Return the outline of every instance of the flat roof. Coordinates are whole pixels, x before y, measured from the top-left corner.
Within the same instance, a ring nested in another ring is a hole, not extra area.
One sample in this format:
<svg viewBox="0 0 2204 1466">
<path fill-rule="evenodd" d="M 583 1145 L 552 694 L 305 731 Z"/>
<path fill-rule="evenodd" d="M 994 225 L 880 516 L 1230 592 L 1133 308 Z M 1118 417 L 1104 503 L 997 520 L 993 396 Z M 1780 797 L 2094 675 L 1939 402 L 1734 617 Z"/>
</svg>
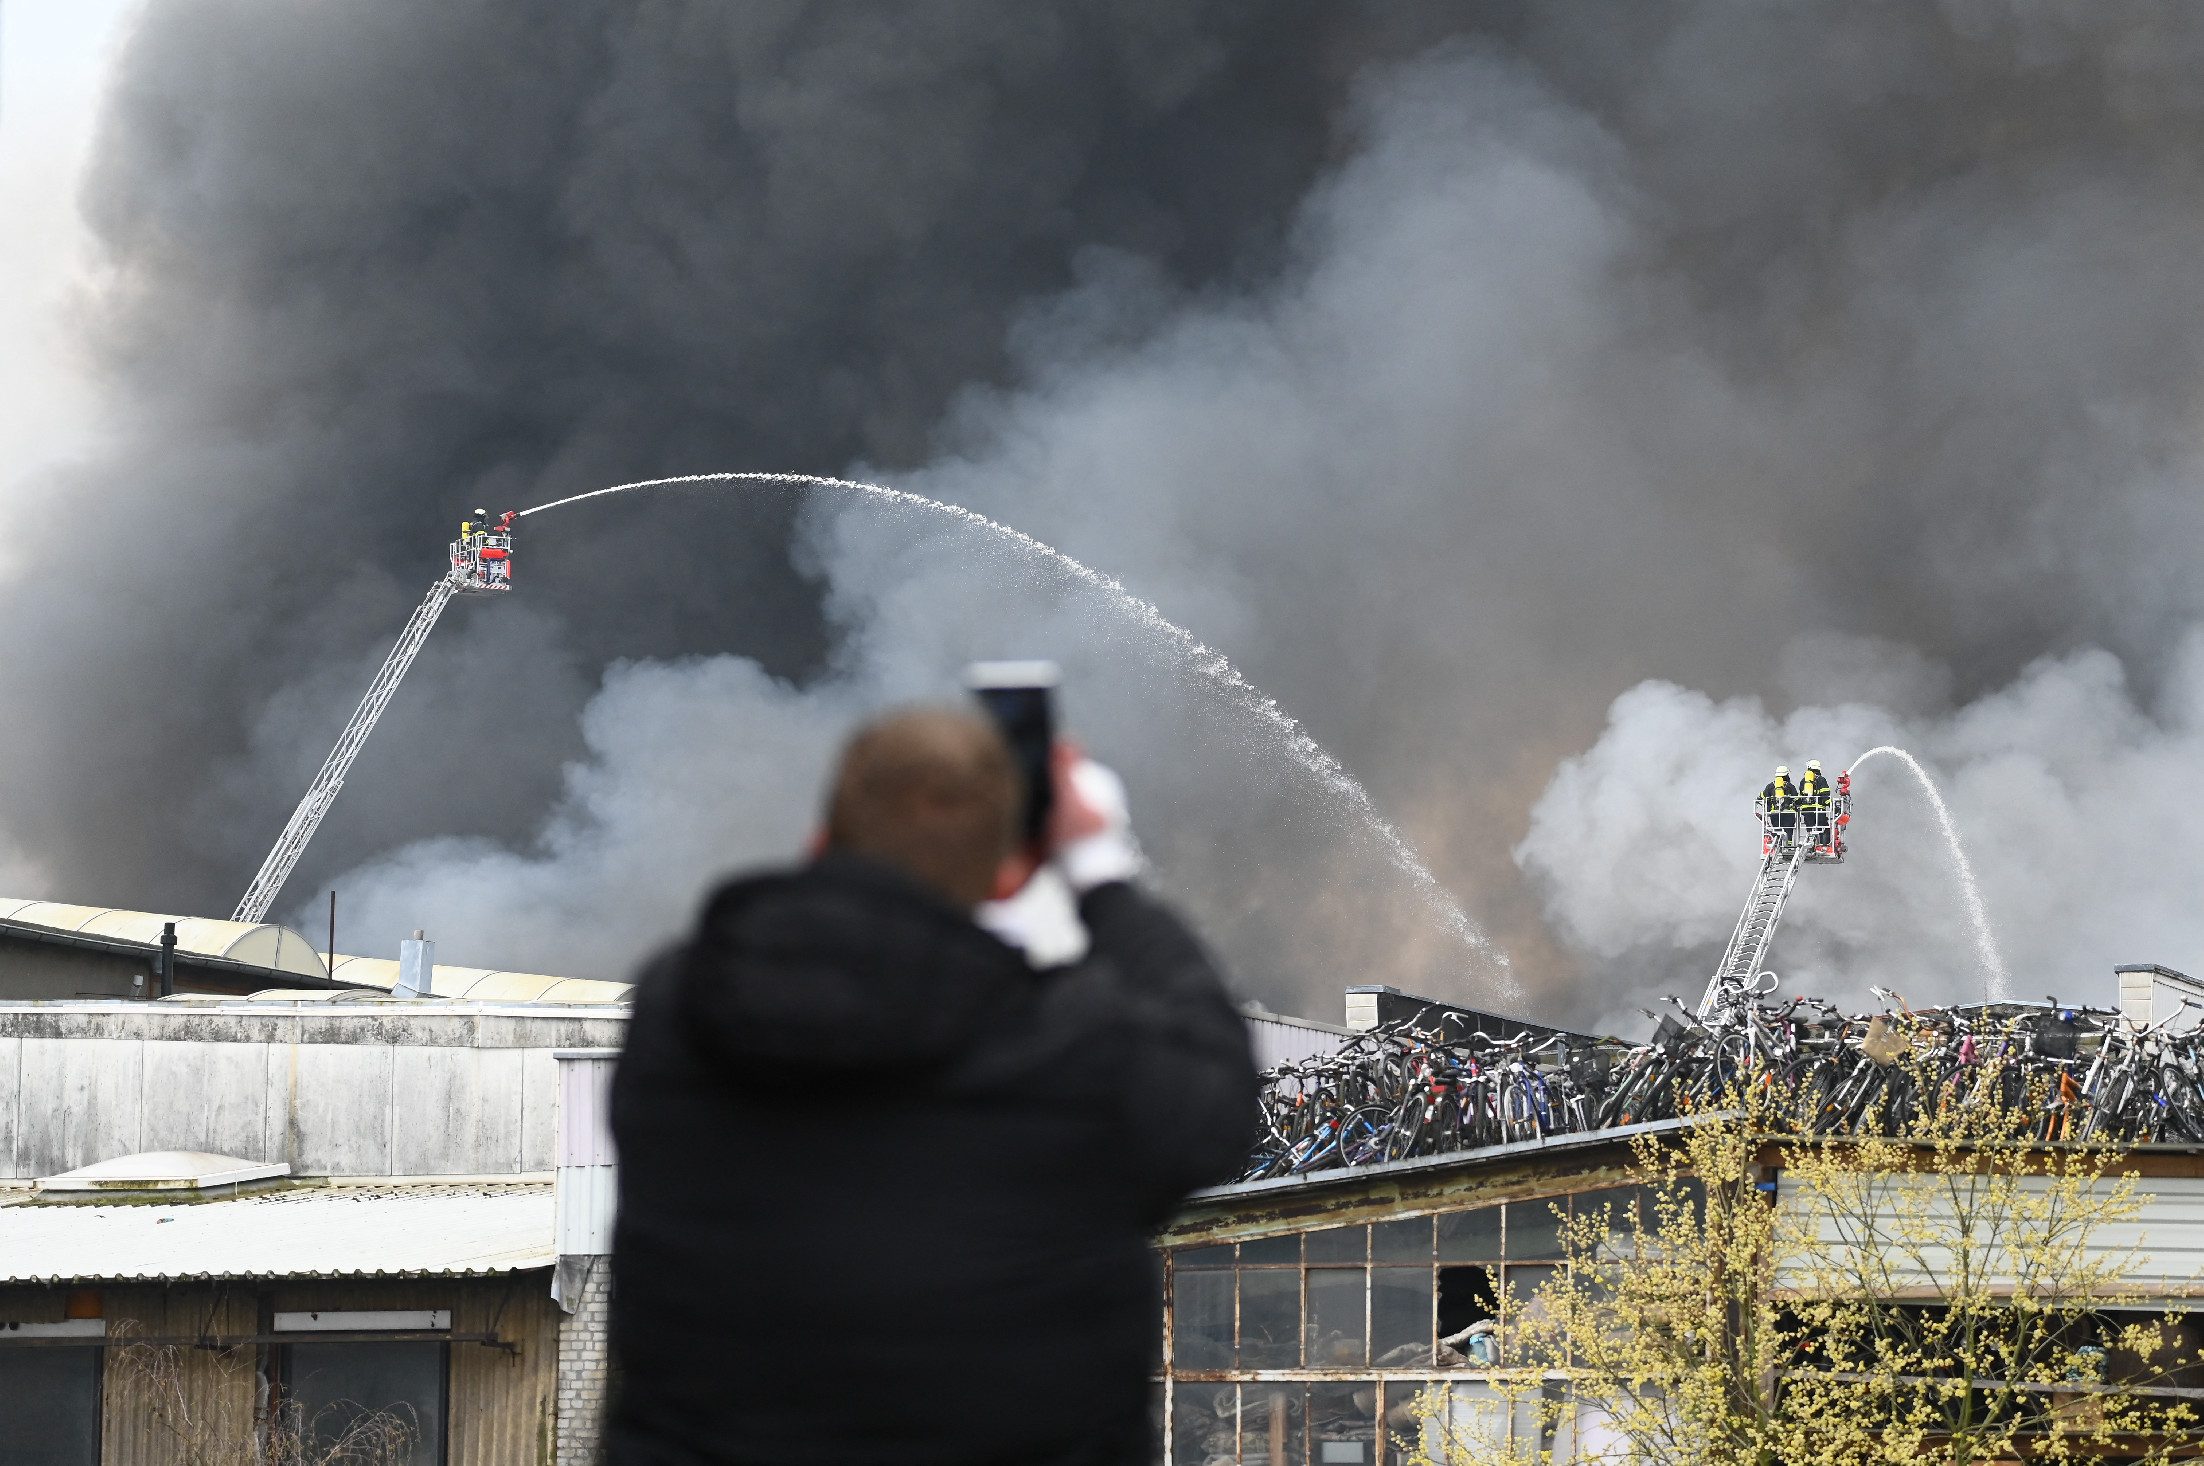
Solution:
<svg viewBox="0 0 2204 1466">
<path fill-rule="evenodd" d="M 0 1206 L 0 1283 L 59 1283 L 137 1280 L 442 1277 L 484 1276 L 555 1266 L 552 1184 L 527 1183 L 307 1187 L 178 1204 L 24 1204 Z"/>
</svg>

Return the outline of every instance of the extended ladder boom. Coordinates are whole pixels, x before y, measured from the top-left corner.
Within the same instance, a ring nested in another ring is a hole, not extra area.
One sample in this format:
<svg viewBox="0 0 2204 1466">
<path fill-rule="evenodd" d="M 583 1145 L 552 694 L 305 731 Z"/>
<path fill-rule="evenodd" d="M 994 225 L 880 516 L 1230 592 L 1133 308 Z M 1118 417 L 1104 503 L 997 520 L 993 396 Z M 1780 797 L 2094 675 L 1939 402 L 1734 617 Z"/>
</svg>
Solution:
<svg viewBox="0 0 2204 1466">
<path fill-rule="evenodd" d="M 1810 849 L 1806 844 L 1778 841 L 1764 855 L 1763 864 L 1721 962 L 1710 981 L 1697 1013 L 1703 1019 L 1709 1016 L 1722 992 L 1748 989 L 1759 976 L 1784 905 Z"/>
<path fill-rule="evenodd" d="M 412 615 L 370 687 L 235 910 L 233 921 L 262 922 L 345 781 L 346 774 L 447 604 L 459 589 L 451 575 L 439 578 Z"/>
</svg>

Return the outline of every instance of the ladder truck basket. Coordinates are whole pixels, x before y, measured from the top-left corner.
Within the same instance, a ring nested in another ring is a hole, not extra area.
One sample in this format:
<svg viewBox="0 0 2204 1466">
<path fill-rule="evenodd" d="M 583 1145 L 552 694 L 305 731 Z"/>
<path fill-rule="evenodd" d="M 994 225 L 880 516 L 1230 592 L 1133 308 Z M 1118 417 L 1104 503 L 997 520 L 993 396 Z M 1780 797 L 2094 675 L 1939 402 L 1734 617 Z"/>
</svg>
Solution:
<svg viewBox="0 0 2204 1466">
<path fill-rule="evenodd" d="M 1797 803 L 1789 810 L 1777 812 L 1756 804 L 1756 815 L 1761 827 L 1763 860 L 1767 859 L 1794 844 L 1804 848 L 1803 861 L 1813 864 L 1842 864 L 1848 851 L 1845 838 L 1851 818 L 1852 798 L 1849 770 L 1839 773 L 1832 785 L 1827 806 Z M 1779 818 L 1788 818 L 1788 825 L 1779 824 Z"/>
<path fill-rule="evenodd" d="M 496 594 L 510 591 L 512 571 L 512 521 L 517 515 L 510 511 L 496 521 L 472 520 L 461 523 L 461 536 L 450 544 L 451 571 L 450 577 L 453 588 L 459 594 Z"/>
</svg>

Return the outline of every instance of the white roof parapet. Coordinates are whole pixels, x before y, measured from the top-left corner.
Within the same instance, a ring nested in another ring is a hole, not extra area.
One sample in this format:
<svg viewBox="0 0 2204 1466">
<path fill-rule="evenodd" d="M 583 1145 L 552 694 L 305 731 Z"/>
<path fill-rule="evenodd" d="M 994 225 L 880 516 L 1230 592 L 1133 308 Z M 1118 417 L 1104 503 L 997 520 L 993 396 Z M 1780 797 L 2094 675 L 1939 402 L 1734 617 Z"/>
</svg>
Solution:
<svg viewBox="0 0 2204 1466">
<path fill-rule="evenodd" d="M 170 1206 L 20 1205 L 0 1208 L 0 1283 L 59 1283 L 134 1280 L 475 1276 L 554 1267 L 552 1186 L 542 1184 L 311 1188 Z"/>
<path fill-rule="evenodd" d="M 476 1002 L 541 1003 L 568 1005 L 618 1004 L 630 1001 L 632 984 L 437 963 L 432 969 L 430 994 L 435 998 Z M 351 956 L 337 953 L 332 975 L 336 981 L 391 991 L 398 985 L 400 963 L 396 960 Z"/>
</svg>

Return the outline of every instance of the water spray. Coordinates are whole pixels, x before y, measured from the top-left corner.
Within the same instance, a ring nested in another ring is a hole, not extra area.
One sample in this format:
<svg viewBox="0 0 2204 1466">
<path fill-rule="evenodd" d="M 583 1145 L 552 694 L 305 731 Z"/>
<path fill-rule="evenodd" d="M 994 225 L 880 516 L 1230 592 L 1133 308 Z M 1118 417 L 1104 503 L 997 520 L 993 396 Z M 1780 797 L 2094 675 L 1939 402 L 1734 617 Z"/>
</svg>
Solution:
<svg viewBox="0 0 2204 1466">
<path fill-rule="evenodd" d="M 1504 953 L 1495 948 L 1392 824 L 1381 815 L 1368 791 L 1278 703 L 1248 682 L 1232 662 L 1119 582 L 1046 543 L 970 509 L 885 485 L 795 473 L 721 472 L 656 478 L 606 487 L 534 506 L 519 513 L 524 517 L 594 498 L 654 487 L 741 482 L 850 491 L 889 503 L 937 513 L 1000 538 L 1021 553 L 1045 562 L 1101 596 L 1116 610 L 1163 641 L 1178 660 L 1239 711 L 1255 719 L 1276 745 L 1319 783 L 1343 811 L 1359 819 L 1377 837 L 1393 867 L 1405 875 L 1442 927 L 1479 957 L 1502 988 L 1504 998 L 1519 1000 L 1524 996 Z"/>
<path fill-rule="evenodd" d="M 738 482 L 847 490 L 881 501 L 937 513 L 1000 538 L 1019 552 L 1055 567 L 1162 640 L 1177 658 L 1237 710 L 1252 717 L 1276 746 L 1310 774 L 1344 812 L 1360 819 L 1446 930 L 1481 959 L 1508 999 L 1523 998 L 1505 955 L 1493 946 L 1393 825 L 1380 814 L 1367 790 L 1270 697 L 1249 683 L 1232 662 L 1114 579 L 1045 543 L 970 509 L 883 485 L 794 473 L 724 472 L 658 478 L 614 485 L 507 513 L 494 524 L 482 517 L 466 522 L 451 549 L 451 569 L 437 581 L 413 616 L 237 908 L 233 920 L 262 921 L 341 788 L 344 777 L 450 599 L 455 594 L 501 593 L 510 590 L 512 521 L 582 501 L 651 487 Z"/>
<path fill-rule="evenodd" d="M 1995 941 L 1977 881 L 1951 812 L 1927 772 L 1909 752 L 1891 745 L 1880 745 L 1858 756 L 1851 764 L 1853 771 L 1876 756 L 1891 755 L 1907 767 L 1926 796 L 1945 841 L 1973 933 L 1978 957 L 1990 998 L 2005 998 L 2010 996 L 2011 979 Z"/>
</svg>

